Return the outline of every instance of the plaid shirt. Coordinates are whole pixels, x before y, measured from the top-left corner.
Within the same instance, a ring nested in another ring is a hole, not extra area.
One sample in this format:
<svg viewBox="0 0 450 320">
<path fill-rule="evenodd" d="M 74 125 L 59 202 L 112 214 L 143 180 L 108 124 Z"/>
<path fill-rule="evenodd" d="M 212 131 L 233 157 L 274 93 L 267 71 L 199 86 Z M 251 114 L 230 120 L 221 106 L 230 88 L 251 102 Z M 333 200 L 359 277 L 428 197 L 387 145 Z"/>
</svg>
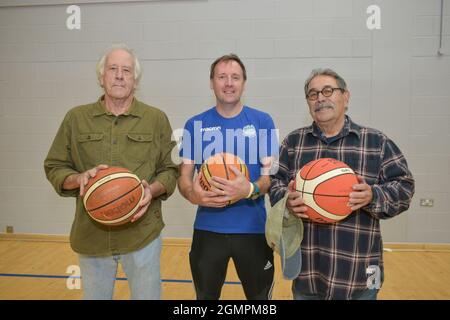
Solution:
<svg viewBox="0 0 450 320">
<path fill-rule="evenodd" d="M 284 196 L 289 181 L 294 179 L 298 170 L 307 163 L 318 158 L 334 158 L 346 163 L 372 187 L 373 198 L 370 204 L 354 212 L 347 218 L 336 224 L 318 224 L 304 220 L 304 237 L 301 245 L 303 262 L 301 274 L 294 282 L 295 287 L 303 294 L 321 295 L 326 299 L 349 299 L 368 288 L 368 280 L 367 267 L 378 266 L 380 281 L 375 287 L 380 288 L 383 281 L 383 248 L 379 220 L 393 217 L 408 209 L 414 192 L 414 181 L 411 173 L 408 169 L 406 160 L 394 142 L 381 132 L 370 128 L 360 126 L 354 123 L 346 116 L 345 124 L 339 135 L 327 139 L 316 124 L 293 131 L 284 140 L 281 145 L 277 173 L 271 176 L 270 198 L 272 206 Z"/>
</svg>

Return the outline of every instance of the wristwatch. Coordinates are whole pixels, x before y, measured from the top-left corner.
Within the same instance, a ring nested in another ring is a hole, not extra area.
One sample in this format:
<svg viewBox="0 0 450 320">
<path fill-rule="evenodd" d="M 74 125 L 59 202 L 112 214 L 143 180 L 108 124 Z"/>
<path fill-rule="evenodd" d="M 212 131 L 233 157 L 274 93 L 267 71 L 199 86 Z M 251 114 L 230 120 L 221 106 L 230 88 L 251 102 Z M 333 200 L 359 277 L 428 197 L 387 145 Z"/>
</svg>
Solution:
<svg viewBox="0 0 450 320">
<path fill-rule="evenodd" d="M 255 200 L 259 198 L 260 194 L 260 190 L 257 184 L 256 183 L 252 183 L 253 187 L 253 190 L 250 196 L 250 199 Z"/>
</svg>

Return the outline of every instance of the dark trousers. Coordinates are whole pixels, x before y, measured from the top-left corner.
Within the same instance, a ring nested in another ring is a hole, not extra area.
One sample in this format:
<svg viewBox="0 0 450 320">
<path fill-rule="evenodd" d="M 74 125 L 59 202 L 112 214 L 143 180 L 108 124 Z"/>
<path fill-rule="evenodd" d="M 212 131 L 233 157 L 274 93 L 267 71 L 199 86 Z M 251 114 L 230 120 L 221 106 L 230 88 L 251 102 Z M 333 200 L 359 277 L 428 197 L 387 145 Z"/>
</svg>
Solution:
<svg viewBox="0 0 450 320">
<path fill-rule="evenodd" d="M 222 287 L 225 281 L 229 259 L 232 258 L 239 278 L 242 284 L 245 295 L 248 300 L 267 300 L 271 299 L 273 285 L 274 271 L 273 262 L 274 258 L 272 249 L 266 244 L 265 234 L 224 234 L 194 229 L 193 240 L 191 250 L 189 256 L 192 275 L 198 301 L 199 300 L 219 300 Z"/>
</svg>

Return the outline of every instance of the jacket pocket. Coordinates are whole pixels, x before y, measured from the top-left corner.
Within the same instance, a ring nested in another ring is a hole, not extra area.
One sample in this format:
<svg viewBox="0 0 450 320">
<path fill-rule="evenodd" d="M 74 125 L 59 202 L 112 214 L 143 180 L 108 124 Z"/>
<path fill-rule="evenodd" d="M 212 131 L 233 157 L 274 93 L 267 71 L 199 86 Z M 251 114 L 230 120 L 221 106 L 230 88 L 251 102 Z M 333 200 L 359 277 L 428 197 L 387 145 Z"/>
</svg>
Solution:
<svg viewBox="0 0 450 320">
<path fill-rule="evenodd" d="M 137 163 L 142 163 L 150 161 L 154 162 L 155 161 L 154 157 L 156 153 L 156 149 L 153 142 L 153 134 L 127 133 L 127 142 L 124 147 L 123 154 L 131 160 Z"/>
<path fill-rule="evenodd" d="M 100 164 L 102 160 L 103 150 L 103 145 L 104 133 L 84 133 L 77 136 L 77 144 L 78 148 L 79 156 L 82 162 L 87 168 L 91 168 Z"/>
</svg>

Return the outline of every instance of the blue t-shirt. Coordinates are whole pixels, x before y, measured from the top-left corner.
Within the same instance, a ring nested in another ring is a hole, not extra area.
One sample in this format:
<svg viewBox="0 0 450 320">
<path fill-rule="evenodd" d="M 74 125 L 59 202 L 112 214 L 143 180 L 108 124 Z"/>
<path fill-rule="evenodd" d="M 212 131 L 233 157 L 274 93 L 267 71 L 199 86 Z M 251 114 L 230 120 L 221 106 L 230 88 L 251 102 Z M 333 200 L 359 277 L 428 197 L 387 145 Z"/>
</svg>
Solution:
<svg viewBox="0 0 450 320">
<path fill-rule="evenodd" d="M 180 156 L 195 161 L 197 172 L 204 160 L 217 153 L 226 152 L 239 156 L 247 165 L 251 182 L 258 181 L 262 169 L 261 158 L 278 155 L 278 135 L 275 129 L 274 123 L 270 115 L 244 105 L 242 112 L 234 117 L 226 118 L 220 115 L 214 107 L 186 121 L 180 153 Z M 260 197 L 256 200 L 244 199 L 223 208 L 198 207 L 194 227 L 196 229 L 204 230 L 221 233 L 264 233 L 265 229 L 266 213 L 264 201 L 264 197 Z"/>
</svg>

